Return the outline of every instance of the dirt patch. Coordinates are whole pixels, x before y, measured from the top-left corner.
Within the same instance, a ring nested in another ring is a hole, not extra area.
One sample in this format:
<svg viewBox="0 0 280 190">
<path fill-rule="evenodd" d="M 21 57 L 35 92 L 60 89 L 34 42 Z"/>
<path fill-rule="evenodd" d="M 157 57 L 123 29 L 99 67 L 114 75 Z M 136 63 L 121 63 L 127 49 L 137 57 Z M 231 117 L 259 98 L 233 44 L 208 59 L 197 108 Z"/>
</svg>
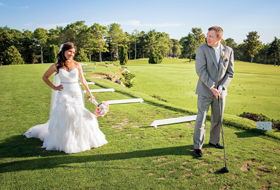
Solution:
<svg viewBox="0 0 280 190">
<path fill-rule="evenodd" d="M 263 184 L 261 189 L 258 190 L 266 190 L 270 188 L 270 184 L 271 183 L 267 182 Z"/>
<path fill-rule="evenodd" d="M 184 165 L 188 163 L 189 162 L 183 162 L 182 165 Z"/>
<path fill-rule="evenodd" d="M 201 163 L 203 164 L 199 164 L 194 167 L 199 167 L 204 166 L 209 164 L 206 163 Z"/>
<path fill-rule="evenodd" d="M 185 174 L 181 177 L 183 178 L 187 177 L 193 174 L 194 173 L 187 173 L 189 174 Z"/>
<path fill-rule="evenodd" d="M 243 171 L 249 171 L 251 169 L 249 167 L 250 165 L 246 163 L 246 164 L 243 165 L 240 169 Z"/>
<path fill-rule="evenodd" d="M 230 186 L 223 186 L 221 189 L 221 190 L 230 189 L 232 187 Z"/>
<path fill-rule="evenodd" d="M 254 181 L 254 183 L 257 183 L 259 180 L 257 177 Z"/>
<path fill-rule="evenodd" d="M 209 173 L 205 173 L 205 174 L 201 176 L 204 177 L 208 175 L 209 175 Z"/>
<path fill-rule="evenodd" d="M 264 168 L 268 165 L 261 165 L 259 166 L 257 167 L 259 168 Z"/>
<path fill-rule="evenodd" d="M 159 180 L 165 180 L 165 178 L 163 177 L 161 178 L 156 178 Z"/>
<path fill-rule="evenodd" d="M 202 155 L 207 156 L 211 154 L 212 153 L 206 153 Z"/>
<path fill-rule="evenodd" d="M 186 126 L 190 128 L 194 128 L 194 125 L 189 124 L 191 123 L 186 123 Z"/>
<path fill-rule="evenodd" d="M 155 173 L 149 173 L 148 176 L 156 175 L 155 174 Z"/>
<path fill-rule="evenodd" d="M 140 139 L 141 137 L 142 136 L 138 136 L 134 138 Z"/>
<path fill-rule="evenodd" d="M 165 158 L 160 158 L 153 160 L 154 161 L 161 161 L 167 159 Z"/>
<path fill-rule="evenodd" d="M 271 149 L 267 147 L 262 150 L 267 150 Z"/>
<path fill-rule="evenodd" d="M 195 188 L 201 185 L 199 184 L 194 185 L 192 188 Z"/>
<path fill-rule="evenodd" d="M 130 127 L 135 128 L 141 127 L 137 125 L 135 125 Z"/>
<path fill-rule="evenodd" d="M 170 139 L 177 139 L 183 137 L 180 135 L 178 136 L 170 137 Z"/>
<path fill-rule="evenodd" d="M 214 168 L 209 169 L 209 171 L 211 171 L 215 170 L 215 166 Z"/>
<path fill-rule="evenodd" d="M 162 163 L 158 165 L 155 166 L 160 166 L 169 164 L 176 161 L 177 160 L 172 160 L 174 161 L 170 161 L 166 163 Z"/>
<path fill-rule="evenodd" d="M 275 149 L 276 152 L 280 152 L 280 149 Z"/>
<path fill-rule="evenodd" d="M 105 74 L 92 74 L 88 77 L 91 78 L 106 78 L 106 80 L 109 75 Z"/>
<path fill-rule="evenodd" d="M 174 172 L 178 171 L 178 169 L 174 169 L 174 170 L 168 172 L 168 174 L 174 173 Z"/>
<path fill-rule="evenodd" d="M 128 136 L 134 135 L 132 134 L 125 134 Z"/>
<path fill-rule="evenodd" d="M 235 175 L 234 175 L 230 178 L 235 179 L 238 177 Z"/>
</svg>

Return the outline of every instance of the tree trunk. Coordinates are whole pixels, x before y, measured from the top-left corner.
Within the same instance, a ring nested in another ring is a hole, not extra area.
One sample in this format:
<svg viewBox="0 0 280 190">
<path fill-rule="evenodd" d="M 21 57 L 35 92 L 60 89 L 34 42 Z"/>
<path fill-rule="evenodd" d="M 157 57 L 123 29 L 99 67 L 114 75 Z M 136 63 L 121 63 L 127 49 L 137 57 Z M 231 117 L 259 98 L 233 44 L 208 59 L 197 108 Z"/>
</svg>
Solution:
<svg viewBox="0 0 280 190">
<path fill-rule="evenodd" d="M 130 59 L 130 53 L 131 51 L 129 47 L 129 49 L 129 61 Z"/>
<path fill-rule="evenodd" d="M 274 66 L 276 66 L 276 59 L 274 62 Z"/>
<path fill-rule="evenodd" d="M 91 55 L 89 55 L 89 59 L 91 63 Z"/>
<path fill-rule="evenodd" d="M 136 59 L 137 53 L 136 54 L 137 49 L 136 44 L 136 37 L 135 40 L 135 55 L 134 59 Z"/>
<path fill-rule="evenodd" d="M 192 56 L 192 54 L 190 54 L 190 58 L 189 62 L 191 62 Z"/>
<path fill-rule="evenodd" d="M 99 52 L 99 62 L 102 62 L 101 49 Z"/>
<path fill-rule="evenodd" d="M 43 65 L 43 49 L 41 45 L 41 62 Z"/>
<path fill-rule="evenodd" d="M 251 63 L 253 63 L 253 57 L 251 57 Z"/>
</svg>

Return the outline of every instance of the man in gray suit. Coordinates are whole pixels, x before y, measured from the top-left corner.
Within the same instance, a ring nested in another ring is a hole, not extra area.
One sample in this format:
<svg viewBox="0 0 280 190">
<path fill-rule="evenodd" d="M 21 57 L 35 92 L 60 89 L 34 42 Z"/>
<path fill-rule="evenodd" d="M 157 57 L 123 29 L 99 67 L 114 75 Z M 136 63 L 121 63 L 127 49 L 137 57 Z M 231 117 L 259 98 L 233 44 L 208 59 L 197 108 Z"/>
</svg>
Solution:
<svg viewBox="0 0 280 190">
<path fill-rule="evenodd" d="M 220 43 L 223 35 L 223 29 L 218 26 L 214 26 L 208 29 L 207 38 L 207 44 L 201 45 L 197 50 L 195 66 L 199 79 L 197 84 L 196 93 L 198 96 L 197 104 L 198 112 L 194 130 L 194 154 L 198 157 L 202 157 L 202 151 L 201 151 L 204 141 L 205 137 L 205 133 L 206 117 L 210 104 L 211 106 L 211 112 L 212 116 L 210 134 L 210 138 L 209 145 L 219 148 L 223 149 L 224 147 L 219 144 L 220 138 L 221 121 L 219 109 L 219 102 L 222 108 L 221 113 L 223 115 L 225 104 L 225 98 L 227 94 L 227 87 L 231 81 L 233 77 L 234 73 L 234 57 L 232 48 L 231 48 Z"/>
</svg>

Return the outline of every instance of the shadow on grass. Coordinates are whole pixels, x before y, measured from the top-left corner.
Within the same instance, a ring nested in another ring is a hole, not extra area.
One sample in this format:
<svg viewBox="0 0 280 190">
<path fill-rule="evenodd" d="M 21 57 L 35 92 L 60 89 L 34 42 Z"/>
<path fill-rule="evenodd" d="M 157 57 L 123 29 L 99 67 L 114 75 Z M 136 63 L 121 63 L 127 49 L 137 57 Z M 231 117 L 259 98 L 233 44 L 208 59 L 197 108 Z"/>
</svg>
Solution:
<svg viewBox="0 0 280 190">
<path fill-rule="evenodd" d="M 44 149 L 38 148 L 38 139 L 26 139 L 21 136 L 15 136 L 8 139 L 3 143 L 0 144 L 0 159 L 11 157 L 28 158 L 25 160 L 8 162 L 0 164 L 0 173 L 4 173 L 8 172 L 29 170 L 46 169 L 55 168 L 60 167 L 65 164 L 80 163 L 102 161 L 123 160 L 128 159 L 141 158 L 172 155 L 189 156 L 194 157 L 193 152 L 193 145 L 182 146 L 162 148 L 158 148 L 143 150 L 139 150 L 128 152 L 113 153 L 96 155 L 83 155 L 79 156 L 79 154 L 65 154 L 64 152 L 54 151 L 48 151 L 44 153 Z M 33 157 L 37 157 L 40 156 L 40 158 L 31 159 Z M 39 144 L 42 144 L 41 140 Z"/>
<path fill-rule="evenodd" d="M 243 131 L 245 132 L 238 132 L 234 133 L 236 134 L 238 138 L 244 138 L 253 137 L 264 136 L 260 133 L 258 133 L 254 132 L 250 133 L 247 131 Z"/>
</svg>

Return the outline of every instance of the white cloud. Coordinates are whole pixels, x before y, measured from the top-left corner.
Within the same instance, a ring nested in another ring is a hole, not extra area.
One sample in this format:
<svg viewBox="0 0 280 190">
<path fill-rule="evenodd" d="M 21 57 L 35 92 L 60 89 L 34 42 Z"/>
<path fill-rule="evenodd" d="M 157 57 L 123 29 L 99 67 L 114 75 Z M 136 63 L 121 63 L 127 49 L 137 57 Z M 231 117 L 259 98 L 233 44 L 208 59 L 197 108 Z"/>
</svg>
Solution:
<svg viewBox="0 0 280 190">
<path fill-rule="evenodd" d="M 4 4 L 2 3 L 0 3 L 0 6 L 4 6 Z"/>
<path fill-rule="evenodd" d="M 23 9 L 28 9 L 30 7 L 26 6 L 24 6 L 19 8 Z"/>
</svg>

